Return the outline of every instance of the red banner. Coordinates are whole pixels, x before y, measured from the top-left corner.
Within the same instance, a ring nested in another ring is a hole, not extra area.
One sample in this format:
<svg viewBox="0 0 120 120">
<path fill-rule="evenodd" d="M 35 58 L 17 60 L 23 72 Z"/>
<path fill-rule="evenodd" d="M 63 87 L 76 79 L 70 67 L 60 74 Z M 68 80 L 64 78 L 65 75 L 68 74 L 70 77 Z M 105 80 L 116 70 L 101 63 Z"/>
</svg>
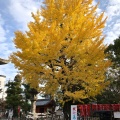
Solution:
<svg viewBox="0 0 120 120">
<path fill-rule="evenodd" d="M 120 111 L 120 104 L 85 104 L 83 105 L 79 105 L 77 106 L 78 108 L 79 113 L 80 111 L 80 116 L 84 117 L 89 116 L 90 116 L 91 112 L 98 111 L 103 111 L 101 110 L 106 111 Z"/>
<path fill-rule="evenodd" d="M 80 112 L 80 116 L 90 116 L 90 104 L 86 104 L 84 105 L 78 105 L 78 109 Z"/>
</svg>

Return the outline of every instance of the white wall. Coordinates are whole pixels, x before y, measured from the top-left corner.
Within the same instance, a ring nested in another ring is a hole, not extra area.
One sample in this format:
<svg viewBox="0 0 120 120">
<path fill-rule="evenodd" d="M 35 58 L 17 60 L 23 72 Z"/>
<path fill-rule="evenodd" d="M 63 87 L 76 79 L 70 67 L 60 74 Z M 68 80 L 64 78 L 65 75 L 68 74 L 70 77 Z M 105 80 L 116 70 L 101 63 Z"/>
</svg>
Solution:
<svg viewBox="0 0 120 120">
<path fill-rule="evenodd" d="M 4 100 L 5 92 L 5 82 L 6 76 L 2 75 L 0 75 L 0 89 L 2 89 L 2 92 L 0 92 L 0 99 L 3 98 Z"/>
</svg>

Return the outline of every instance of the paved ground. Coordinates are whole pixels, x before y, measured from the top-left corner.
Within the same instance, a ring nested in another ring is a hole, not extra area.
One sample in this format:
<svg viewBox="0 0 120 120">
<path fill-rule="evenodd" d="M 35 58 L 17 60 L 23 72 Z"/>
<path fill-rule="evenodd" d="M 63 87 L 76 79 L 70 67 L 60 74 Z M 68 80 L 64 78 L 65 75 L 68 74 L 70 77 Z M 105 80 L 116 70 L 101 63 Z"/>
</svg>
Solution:
<svg viewBox="0 0 120 120">
<path fill-rule="evenodd" d="M 56 118 L 52 119 L 53 118 L 46 118 L 48 119 L 44 118 L 40 118 L 39 120 L 64 120 L 62 118 L 60 119 Z M 21 119 L 17 118 L 13 118 L 13 120 L 27 120 L 24 118 Z M 0 120 L 9 120 L 6 118 L 0 118 Z"/>
</svg>

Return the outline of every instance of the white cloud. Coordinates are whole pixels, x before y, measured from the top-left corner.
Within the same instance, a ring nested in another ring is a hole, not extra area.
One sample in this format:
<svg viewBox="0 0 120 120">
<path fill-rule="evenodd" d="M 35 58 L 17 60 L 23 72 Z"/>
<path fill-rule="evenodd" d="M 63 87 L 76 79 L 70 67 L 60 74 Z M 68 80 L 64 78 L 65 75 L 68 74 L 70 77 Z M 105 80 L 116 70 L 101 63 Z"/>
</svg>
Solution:
<svg viewBox="0 0 120 120">
<path fill-rule="evenodd" d="M 5 41 L 7 39 L 5 37 L 6 33 L 3 27 L 4 23 L 4 21 L 1 16 L 1 13 L 0 16 L 0 43 Z"/>
<path fill-rule="evenodd" d="M 120 4 L 120 0 L 110 0 L 109 3 L 111 5 L 113 5 Z"/>
<path fill-rule="evenodd" d="M 13 42 L 12 43 L 13 34 L 10 33 L 13 32 L 14 29 L 10 26 L 15 26 L 15 29 L 22 30 L 26 30 L 27 28 L 27 23 L 32 20 L 31 13 L 32 12 L 36 12 L 39 7 L 40 7 L 41 1 L 42 0 L 7 0 L 9 1 L 8 4 L 6 2 L 6 6 L 7 6 L 5 10 L 8 12 L 6 12 L 9 16 L 9 18 L 14 18 L 9 20 L 3 15 L 5 14 L 2 14 L 5 19 L 6 24 L 5 22 L 4 24 L 4 20 L 3 20 L 0 15 L 0 58 L 7 59 L 8 59 L 9 55 L 14 51 L 15 51 L 15 48 Z M 8 63 L 8 64 L 0 66 L 0 75 L 5 75 L 6 77 L 7 82 L 10 78 L 12 81 L 17 73 L 17 70 L 12 63 Z M 7 28 L 9 33 L 8 35 L 7 32 L 5 28 Z M 14 21 L 14 25 L 13 23 Z"/>
<path fill-rule="evenodd" d="M 113 23 L 109 28 L 106 33 L 107 37 L 106 36 L 106 41 L 104 42 L 109 43 L 113 43 L 114 40 L 120 36 L 120 20 L 118 19 L 119 20 L 115 20 L 117 21 Z"/>
<path fill-rule="evenodd" d="M 120 14 L 120 0 L 110 0 L 107 7 L 106 12 L 108 16 L 108 20 L 109 22 L 113 20 L 113 18 L 118 17 Z"/>
<path fill-rule="evenodd" d="M 96 11 L 98 15 L 103 11 L 99 8 L 99 4 L 98 7 L 96 10 Z M 93 6 L 97 5 L 97 2 L 94 0 L 92 4 Z"/>
<path fill-rule="evenodd" d="M 107 32 L 105 42 L 105 44 L 109 44 L 114 42 L 112 41 L 115 40 L 117 38 L 116 33 L 115 35 L 113 31 L 109 31 L 111 32 Z"/>
<path fill-rule="evenodd" d="M 0 75 L 5 75 L 6 77 L 7 82 L 10 78 L 12 81 L 14 77 L 17 73 L 17 70 L 15 69 L 13 64 L 9 63 L 8 64 L 0 65 Z M 8 60 L 8 55 L 9 57 L 10 53 L 12 53 L 13 49 L 12 50 L 12 45 L 9 43 L 4 42 L 4 44 L 3 42 L 0 46 L 0 58 Z"/>
<path fill-rule="evenodd" d="M 9 8 L 8 8 L 10 13 L 14 19 L 18 24 L 19 26 L 17 27 L 23 28 L 21 29 L 26 30 L 27 26 L 27 23 L 32 20 L 31 13 L 32 12 L 36 12 L 39 7 L 40 3 L 39 5 L 37 1 L 37 5 L 35 1 L 31 0 L 10 0 L 10 3 Z"/>
<path fill-rule="evenodd" d="M 119 37 L 120 33 L 120 6 L 119 8 L 120 4 L 120 0 L 109 0 L 106 8 L 106 14 L 108 17 L 107 21 L 107 25 L 105 31 L 106 36 L 107 36 L 105 40 L 105 43 L 109 43 L 107 44 L 113 43 L 114 40 Z"/>
<path fill-rule="evenodd" d="M 9 63 L 8 64 L 0 65 L 0 75 L 2 75 L 6 76 L 6 78 L 7 82 L 9 79 L 12 80 L 13 80 L 16 74 L 17 74 L 17 70 L 15 69 L 14 68 L 13 64 Z"/>
<path fill-rule="evenodd" d="M 0 54 L 1 52 L 0 57 L 8 58 L 8 55 L 4 55 L 6 54 L 7 51 L 8 53 L 8 43 L 2 43 L 0 46 L 0 51 L 1 49 Z M 3 51 L 4 51 L 4 52 L 3 53 Z"/>
<path fill-rule="evenodd" d="M 117 20 L 113 27 L 113 31 L 115 31 L 115 33 L 118 32 L 120 33 L 120 19 L 118 20 Z"/>
</svg>

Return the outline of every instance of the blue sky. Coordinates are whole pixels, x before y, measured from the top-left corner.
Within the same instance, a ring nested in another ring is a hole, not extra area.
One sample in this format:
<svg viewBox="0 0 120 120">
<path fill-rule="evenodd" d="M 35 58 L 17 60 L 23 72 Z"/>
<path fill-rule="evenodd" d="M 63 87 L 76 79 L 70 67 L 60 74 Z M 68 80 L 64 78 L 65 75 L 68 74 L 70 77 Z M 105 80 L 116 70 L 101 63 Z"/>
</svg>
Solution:
<svg viewBox="0 0 120 120">
<path fill-rule="evenodd" d="M 40 7 L 42 0 L 0 0 L 0 58 L 7 59 L 12 52 L 15 51 L 15 46 L 13 42 L 14 34 L 15 31 L 18 30 L 24 31 L 27 30 L 27 23 L 32 20 L 31 16 L 31 12 L 36 12 L 36 10 Z M 104 30 L 104 34 L 106 35 L 105 41 L 104 42 L 108 44 L 113 43 L 113 39 L 114 41 L 120 34 L 120 0 L 95 0 L 93 2 L 93 4 L 96 4 L 97 2 L 98 1 L 100 2 L 99 7 L 97 10 L 98 14 L 103 11 L 105 11 L 105 16 L 109 17 L 108 18 L 106 24 L 106 26 Z M 17 74 L 17 69 L 15 69 L 13 64 L 9 63 L 10 64 L 2 65 L 0 67 L 0 75 L 5 75 L 6 77 L 6 81 L 11 80 L 13 80 L 15 75 Z"/>
</svg>

